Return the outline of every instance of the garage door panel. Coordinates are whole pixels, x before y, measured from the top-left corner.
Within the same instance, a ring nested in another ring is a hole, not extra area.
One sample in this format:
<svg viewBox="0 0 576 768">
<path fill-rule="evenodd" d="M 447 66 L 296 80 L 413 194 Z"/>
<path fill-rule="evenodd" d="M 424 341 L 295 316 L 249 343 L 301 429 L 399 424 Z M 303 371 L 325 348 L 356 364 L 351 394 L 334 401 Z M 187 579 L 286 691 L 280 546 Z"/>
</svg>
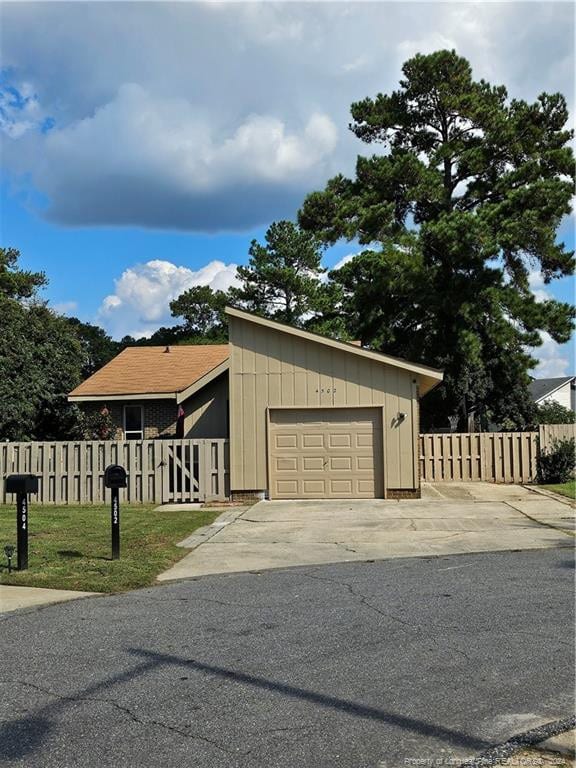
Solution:
<svg viewBox="0 0 576 768">
<path fill-rule="evenodd" d="M 383 495 L 382 437 L 381 412 L 375 408 L 355 409 L 292 409 L 272 410 L 270 421 L 270 494 L 272 498 L 340 498 L 373 497 Z"/>
<path fill-rule="evenodd" d="M 312 495 L 316 495 L 318 497 L 324 497 L 326 494 L 326 481 L 323 479 L 304 479 L 302 482 L 302 487 L 304 496 Z"/>
<path fill-rule="evenodd" d="M 352 480 L 330 480 L 330 489 L 332 497 L 348 497 L 354 495 L 354 485 Z"/>
<path fill-rule="evenodd" d="M 324 440 L 325 436 L 323 434 L 311 433 L 306 432 L 302 436 L 302 448 L 324 448 Z"/>
<path fill-rule="evenodd" d="M 274 437 L 274 441 L 275 447 L 279 449 L 286 448 L 297 448 L 298 444 L 297 435 L 291 434 L 281 433 L 283 434 L 276 434 Z"/>
<path fill-rule="evenodd" d="M 280 457 L 276 456 L 275 459 L 275 466 L 277 472 L 288 471 L 292 471 L 297 472 L 298 468 L 298 458 L 294 456 L 295 457 Z"/>
<path fill-rule="evenodd" d="M 297 479 L 291 480 L 280 479 L 276 481 L 276 487 L 279 497 L 297 497 L 298 493 L 298 483 Z"/>
<path fill-rule="evenodd" d="M 329 460 L 330 470 L 336 470 L 351 471 L 353 468 L 353 457 L 349 456 L 331 456 Z"/>
<path fill-rule="evenodd" d="M 374 464 L 374 458 L 371 454 L 367 456 L 360 456 L 356 457 L 356 467 L 357 471 L 372 471 Z"/>
<path fill-rule="evenodd" d="M 352 436 L 349 434 L 329 434 L 328 444 L 330 448 L 350 448 L 352 444 Z"/>
<path fill-rule="evenodd" d="M 303 471 L 323 471 L 325 461 L 323 456 L 303 456 L 302 461 L 303 467 Z"/>
</svg>

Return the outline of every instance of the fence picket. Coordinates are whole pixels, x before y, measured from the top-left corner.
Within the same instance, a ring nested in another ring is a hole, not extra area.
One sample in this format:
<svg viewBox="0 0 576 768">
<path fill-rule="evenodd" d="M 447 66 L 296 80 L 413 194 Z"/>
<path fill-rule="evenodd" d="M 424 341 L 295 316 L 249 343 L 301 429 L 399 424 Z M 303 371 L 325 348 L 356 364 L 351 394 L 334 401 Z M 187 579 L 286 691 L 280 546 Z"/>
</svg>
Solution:
<svg viewBox="0 0 576 768">
<path fill-rule="evenodd" d="M 542 425 L 537 432 L 483 433 L 423 434 L 419 435 L 420 459 L 420 480 L 427 482 L 450 481 L 486 481 L 498 483 L 528 483 L 536 481 L 538 450 L 549 447 L 553 440 L 571 437 L 575 434 L 575 425 Z"/>
<path fill-rule="evenodd" d="M 105 467 L 113 462 L 125 465 L 129 478 L 126 499 L 132 503 L 156 503 L 202 501 L 206 499 L 225 500 L 229 493 L 229 440 L 219 439 L 173 440 L 0 443 L 0 502 L 11 503 L 15 500 L 5 492 L 5 479 L 8 474 L 30 472 L 40 477 L 39 491 L 33 503 L 41 504 L 100 504 L 105 502 L 103 475 Z"/>
</svg>

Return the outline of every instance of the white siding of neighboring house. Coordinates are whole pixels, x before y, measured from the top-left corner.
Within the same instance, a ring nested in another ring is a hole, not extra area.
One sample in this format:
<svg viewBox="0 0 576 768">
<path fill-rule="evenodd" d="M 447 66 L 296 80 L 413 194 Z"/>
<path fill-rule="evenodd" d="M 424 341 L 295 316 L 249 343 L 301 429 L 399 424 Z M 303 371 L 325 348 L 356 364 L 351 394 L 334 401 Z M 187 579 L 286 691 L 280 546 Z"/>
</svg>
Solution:
<svg viewBox="0 0 576 768">
<path fill-rule="evenodd" d="M 568 381 L 551 394 L 544 397 L 539 400 L 538 403 L 552 402 L 554 401 L 567 408 L 575 410 L 576 403 L 575 400 L 576 390 L 571 387 L 572 382 Z"/>
</svg>

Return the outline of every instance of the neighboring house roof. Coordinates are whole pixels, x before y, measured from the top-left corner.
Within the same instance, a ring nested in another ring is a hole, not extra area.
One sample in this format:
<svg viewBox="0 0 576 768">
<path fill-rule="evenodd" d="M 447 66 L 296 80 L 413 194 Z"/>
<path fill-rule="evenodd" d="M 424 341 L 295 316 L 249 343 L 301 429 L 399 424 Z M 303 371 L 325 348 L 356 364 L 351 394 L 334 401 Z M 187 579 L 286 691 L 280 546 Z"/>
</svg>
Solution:
<svg viewBox="0 0 576 768">
<path fill-rule="evenodd" d="M 298 337 L 307 340 L 317 342 L 336 349 L 383 363 L 395 367 L 412 372 L 419 377 L 421 396 L 443 381 L 443 371 L 434 368 L 363 348 L 353 343 L 342 342 L 271 320 L 268 320 L 238 309 L 227 307 L 225 311 L 229 315 Z"/>
<path fill-rule="evenodd" d="M 539 402 L 541 399 L 550 395 L 566 384 L 572 382 L 576 377 L 572 376 L 564 377 L 540 379 L 535 379 L 530 383 L 529 387 L 532 398 L 535 402 Z"/>
<path fill-rule="evenodd" d="M 196 345 L 128 347 L 112 360 L 69 393 L 68 399 L 73 402 L 106 400 L 170 398 L 181 402 L 228 368 L 229 349 L 226 345 Z"/>
</svg>

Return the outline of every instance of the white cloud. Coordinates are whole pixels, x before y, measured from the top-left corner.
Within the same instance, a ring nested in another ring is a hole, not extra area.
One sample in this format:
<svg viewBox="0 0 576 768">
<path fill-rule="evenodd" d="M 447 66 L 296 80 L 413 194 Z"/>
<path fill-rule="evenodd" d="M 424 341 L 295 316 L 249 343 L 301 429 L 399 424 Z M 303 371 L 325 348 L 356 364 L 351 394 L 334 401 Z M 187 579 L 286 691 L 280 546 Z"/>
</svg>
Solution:
<svg viewBox="0 0 576 768">
<path fill-rule="evenodd" d="M 529 273 L 528 278 L 529 287 L 538 303 L 550 300 L 554 298 L 550 292 L 546 289 L 542 273 L 538 270 L 534 270 Z"/>
<path fill-rule="evenodd" d="M 401 63 L 412 54 L 451 46 L 471 61 L 474 75 L 508 87 L 511 97 L 534 99 L 541 91 L 563 91 L 572 107 L 574 88 L 573 8 L 567 3 L 531 2 L 529 14 L 524 3 L 82 3 L 7 3 L 3 9 L 2 51 L 5 70 L 21 90 L 22 98 L 3 122 L 8 147 L 1 153 L 10 173 L 36 185 L 49 202 L 41 214 L 68 226 L 137 226 L 195 231 L 242 230 L 294 215 L 306 193 L 321 186 L 335 173 L 353 174 L 356 155 L 375 150 L 360 143 L 347 129 L 350 103 L 398 87 Z M 45 118 L 54 118 L 54 127 L 43 134 L 36 129 Z"/>
<path fill-rule="evenodd" d="M 257 202 L 262 190 L 303 185 L 315 177 L 337 145 L 337 130 L 328 116 L 313 112 L 299 130 L 290 131 L 284 122 L 270 115 L 251 114 L 228 136 L 221 134 L 204 114 L 184 98 L 157 99 L 138 84 L 123 84 L 113 100 L 98 108 L 93 114 L 26 144 L 26 153 L 36 150 L 32 173 L 36 186 L 50 202 L 47 216 L 66 224 L 101 224 L 150 225 L 155 216 L 178 228 L 214 229 L 214 214 L 225 227 L 230 213 L 250 203 L 250 190 L 261 190 L 253 196 Z M 232 199 L 244 195 L 244 201 Z"/>
<path fill-rule="evenodd" d="M 529 350 L 539 361 L 532 375 L 537 378 L 552 378 L 565 376 L 569 374 L 570 364 L 570 359 L 564 356 L 566 348 L 562 349 L 561 345 L 555 342 L 547 332 L 540 332 L 543 344 L 539 347 Z"/>
<path fill-rule="evenodd" d="M 56 313 L 60 314 L 69 315 L 77 311 L 78 307 L 78 302 L 71 300 L 73 301 L 65 301 L 54 304 L 52 308 Z"/>
<path fill-rule="evenodd" d="M 8 87 L 0 85 L 0 131 L 12 139 L 18 139 L 34 128 L 41 118 L 38 99 L 30 83 L 22 82 Z"/>
<path fill-rule="evenodd" d="M 149 336 L 162 325 L 167 326 L 173 325 L 176 321 L 170 316 L 169 303 L 189 288 L 205 284 L 216 290 L 226 290 L 232 285 L 236 285 L 236 264 L 228 264 L 215 260 L 195 271 L 165 260 L 152 260 L 142 264 L 137 264 L 125 270 L 115 282 L 115 292 L 104 299 L 98 312 L 97 319 L 113 337 L 118 338 L 128 334 L 138 338 Z"/>
<path fill-rule="evenodd" d="M 338 270 L 357 256 L 358 254 L 355 253 L 346 255 L 339 260 L 331 269 L 334 270 Z"/>
</svg>

